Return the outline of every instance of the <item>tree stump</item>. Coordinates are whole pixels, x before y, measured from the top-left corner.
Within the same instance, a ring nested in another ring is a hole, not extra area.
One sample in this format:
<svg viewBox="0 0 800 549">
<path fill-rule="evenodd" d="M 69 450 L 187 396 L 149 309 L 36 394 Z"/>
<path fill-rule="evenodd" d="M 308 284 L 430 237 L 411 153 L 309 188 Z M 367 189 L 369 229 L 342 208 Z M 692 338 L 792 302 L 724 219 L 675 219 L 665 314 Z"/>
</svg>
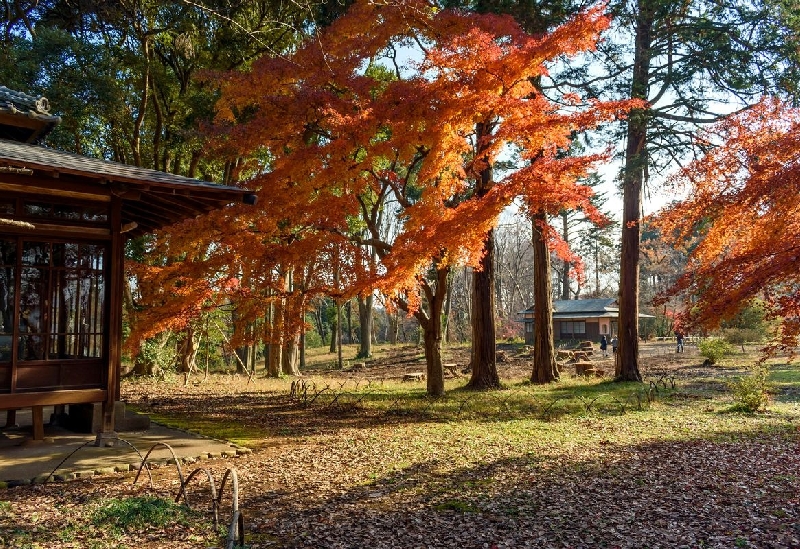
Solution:
<svg viewBox="0 0 800 549">
<path fill-rule="evenodd" d="M 402 381 L 405 382 L 417 382 L 421 381 L 425 379 L 425 372 L 410 372 L 404 374 Z"/>
<path fill-rule="evenodd" d="M 592 374 L 595 372 L 594 365 L 593 363 L 584 361 L 574 363 L 575 370 L 575 374 L 579 376 L 584 376 Z"/>
<path fill-rule="evenodd" d="M 574 358 L 574 354 L 572 351 L 566 350 L 557 350 L 556 360 L 573 360 Z"/>
<path fill-rule="evenodd" d="M 460 374 L 458 370 L 458 365 L 454 363 L 450 363 L 446 364 L 443 364 L 443 368 L 445 373 L 453 377 L 460 377 Z"/>
</svg>

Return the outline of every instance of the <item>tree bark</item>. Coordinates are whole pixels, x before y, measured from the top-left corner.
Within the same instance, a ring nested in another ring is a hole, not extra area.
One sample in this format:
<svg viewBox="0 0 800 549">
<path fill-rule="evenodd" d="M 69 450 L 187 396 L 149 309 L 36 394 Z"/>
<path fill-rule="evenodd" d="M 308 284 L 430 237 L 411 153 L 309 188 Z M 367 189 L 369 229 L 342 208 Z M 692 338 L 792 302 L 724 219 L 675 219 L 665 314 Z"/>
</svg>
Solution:
<svg viewBox="0 0 800 549">
<path fill-rule="evenodd" d="M 569 272 L 571 265 L 569 261 L 563 259 L 563 270 L 561 280 L 561 300 L 570 300 L 570 281 Z M 561 214 L 563 224 L 562 231 L 562 237 L 565 242 L 569 243 L 569 215 L 567 211 L 563 211 Z M 548 257 L 548 270 L 550 270 L 550 262 Z M 537 237 L 534 235 L 534 242 Z M 534 232 L 537 230 L 534 226 Z"/>
<path fill-rule="evenodd" d="M 298 367 L 300 334 L 297 334 L 286 338 L 282 352 L 282 374 L 290 376 L 296 376 L 300 375 L 300 371 Z"/>
<path fill-rule="evenodd" d="M 441 349 L 442 345 L 442 325 L 441 320 L 444 301 L 448 289 L 450 267 L 436 268 L 436 288 L 427 283 L 423 283 L 422 287 L 428 306 L 428 310 L 420 309 L 414 313 L 420 324 L 422 331 L 426 362 L 426 370 L 427 392 L 429 396 L 442 396 L 444 392 L 444 378 Z"/>
<path fill-rule="evenodd" d="M 471 389 L 483 390 L 501 387 L 496 365 L 495 318 L 494 257 L 494 231 L 489 231 L 484 241 L 485 253 L 481 261 L 480 270 L 473 271 L 472 297 L 472 346 L 471 357 L 472 375 L 467 387 Z"/>
<path fill-rule="evenodd" d="M 280 302 L 271 301 L 269 307 L 269 324 L 265 327 L 267 338 L 268 358 L 267 375 L 270 377 L 280 378 L 282 361 L 282 344 L 281 340 L 282 328 L 282 314 Z"/>
<path fill-rule="evenodd" d="M 494 231 L 490 230 L 484 238 L 484 255 L 480 263 L 479 269 L 473 272 L 471 317 L 472 335 L 472 344 L 471 359 L 472 375 L 467 387 L 471 389 L 483 390 L 501 387 L 496 366 L 495 290 L 495 272 L 494 268 L 495 248 Z M 475 195 L 479 197 L 487 194 L 494 185 L 492 165 L 486 165 L 478 175 L 476 183 Z M 490 124 L 479 123 L 476 127 L 477 156 L 482 155 L 483 139 L 491 134 Z"/>
<path fill-rule="evenodd" d="M 544 232 L 547 221 L 545 212 L 541 211 L 533 215 L 532 232 L 532 244 L 534 259 L 534 359 L 531 382 L 541 384 L 553 382 L 559 378 L 555 356 L 553 325 L 552 287 L 550 254 Z"/>
<path fill-rule="evenodd" d="M 638 108 L 629 114 L 623 183 L 623 212 L 619 302 L 619 345 L 616 357 L 615 378 L 619 381 L 642 381 L 638 365 L 639 331 L 638 327 L 639 313 L 639 255 L 642 190 L 647 164 L 647 134 L 648 110 Z M 635 52 L 631 92 L 631 98 L 647 99 L 649 89 L 652 31 L 655 10 L 651 0 L 639 0 L 636 21 Z"/>
<path fill-rule="evenodd" d="M 358 296 L 358 303 L 360 330 L 360 344 L 357 358 L 370 358 L 372 355 L 372 336 L 374 321 L 373 317 L 374 301 L 374 295 L 370 293 L 364 297 Z"/>
<path fill-rule="evenodd" d="M 188 374 L 196 370 L 196 356 L 199 349 L 198 348 L 193 327 L 190 324 L 183 333 L 179 344 L 178 355 L 179 371 L 184 374 L 185 380 L 188 379 Z"/>
</svg>

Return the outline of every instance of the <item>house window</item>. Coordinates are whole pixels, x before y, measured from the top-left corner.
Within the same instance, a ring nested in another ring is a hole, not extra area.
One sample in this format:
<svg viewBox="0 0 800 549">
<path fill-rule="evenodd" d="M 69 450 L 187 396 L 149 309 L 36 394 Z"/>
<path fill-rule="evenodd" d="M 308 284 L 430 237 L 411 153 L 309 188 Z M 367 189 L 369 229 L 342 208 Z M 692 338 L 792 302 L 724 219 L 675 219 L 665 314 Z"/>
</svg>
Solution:
<svg viewBox="0 0 800 549">
<path fill-rule="evenodd" d="M 18 359 L 22 361 L 98 357 L 102 356 L 103 346 L 104 289 L 103 260 L 105 250 L 103 245 L 70 243 L 25 241 L 22 245 L 19 279 Z"/>
<path fill-rule="evenodd" d="M 534 324 L 531 322 L 526 322 L 525 325 L 525 329 L 526 333 L 533 333 L 534 329 L 533 331 Z"/>
<path fill-rule="evenodd" d="M 586 325 L 585 321 L 561 321 L 561 335 L 562 339 L 566 337 L 582 336 L 586 334 Z"/>
</svg>

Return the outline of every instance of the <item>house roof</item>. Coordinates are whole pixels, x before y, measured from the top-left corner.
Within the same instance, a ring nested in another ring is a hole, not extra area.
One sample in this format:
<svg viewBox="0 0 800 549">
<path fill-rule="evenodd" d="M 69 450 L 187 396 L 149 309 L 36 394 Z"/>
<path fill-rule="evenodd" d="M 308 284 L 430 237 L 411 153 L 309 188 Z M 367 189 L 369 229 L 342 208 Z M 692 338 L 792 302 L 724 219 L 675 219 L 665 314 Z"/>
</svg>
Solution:
<svg viewBox="0 0 800 549">
<path fill-rule="evenodd" d="M 619 315 L 619 307 L 616 299 L 612 298 L 595 298 L 593 299 L 557 300 L 553 301 L 553 320 L 560 320 L 594 318 L 617 318 Z M 518 313 L 524 321 L 532 321 L 531 313 L 533 313 L 535 306 L 532 306 L 524 311 Z M 653 318 L 653 316 L 643 313 L 639 313 L 639 318 Z"/>
<path fill-rule="evenodd" d="M 0 138 L 29 143 L 37 143 L 43 140 L 61 120 L 60 116 L 51 115 L 49 111 L 50 107 L 47 99 L 43 97 L 36 97 L 12 90 L 4 86 L 0 86 Z"/>
<path fill-rule="evenodd" d="M 559 300 L 553 301 L 554 312 L 554 316 L 571 315 L 579 314 L 584 315 L 596 316 L 594 313 L 601 316 L 607 313 L 612 313 L 616 316 L 619 310 L 616 299 L 610 298 L 596 298 L 594 299 Z"/>
<path fill-rule="evenodd" d="M 224 186 L 149 169 L 81 156 L 36 145 L 0 139 L 0 189 L 39 194 L 63 194 L 68 186 L 70 196 L 92 200 L 109 200 L 112 194 L 123 199 L 123 225 L 137 225 L 127 235 L 137 236 L 181 221 L 235 202 L 255 203 L 256 196 L 238 187 Z"/>
</svg>

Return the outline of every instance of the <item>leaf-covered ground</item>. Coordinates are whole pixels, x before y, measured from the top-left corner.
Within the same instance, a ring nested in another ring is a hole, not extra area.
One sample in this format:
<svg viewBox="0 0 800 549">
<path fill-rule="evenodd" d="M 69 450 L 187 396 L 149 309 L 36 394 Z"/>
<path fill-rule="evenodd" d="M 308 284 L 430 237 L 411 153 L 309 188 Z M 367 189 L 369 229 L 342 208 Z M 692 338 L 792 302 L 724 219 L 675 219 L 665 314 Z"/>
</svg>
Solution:
<svg viewBox="0 0 800 549">
<path fill-rule="evenodd" d="M 700 367 L 697 355 L 654 358 L 645 360 L 646 383 L 633 386 L 576 378 L 546 389 L 513 382 L 502 392 L 473 395 L 456 389 L 463 379 L 450 380 L 445 401 L 430 402 L 422 396 L 422 384 L 393 384 L 387 379 L 367 381 L 371 372 L 316 374 L 313 394 L 320 393 L 315 402 L 290 394 L 291 380 L 253 380 L 221 375 L 183 387 L 178 379 L 130 382 L 122 386 L 127 399 L 160 417 L 197 427 L 216 437 L 223 433 L 256 449 L 252 455 L 204 463 L 219 481 L 227 467 L 236 467 L 248 547 L 376 548 L 649 547 L 750 547 L 767 548 L 800 547 L 797 406 L 798 375 L 791 367 L 775 367 L 776 393 L 769 411 L 751 415 L 734 412 L 723 380 L 741 373 L 735 363 L 712 369 Z M 209 510 L 202 504 L 203 482 L 194 483 L 190 500 L 199 511 L 152 528 L 116 528 L 98 519 L 103 502 L 152 494 L 175 497 L 178 481 L 174 469 L 155 470 L 155 492 L 142 481 L 132 487 L 132 478 L 104 477 L 64 484 L 18 487 L 0 493 L 0 546 L 25 547 L 220 547 L 225 540 L 211 527 Z M 505 380 L 527 363 L 502 365 Z M 222 523 L 230 516 L 230 499 L 225 499 L 221 512 Z M 372 368 L 408 368 L 399 362 L 393 366 L 374 364 Z"/>
</svg>

